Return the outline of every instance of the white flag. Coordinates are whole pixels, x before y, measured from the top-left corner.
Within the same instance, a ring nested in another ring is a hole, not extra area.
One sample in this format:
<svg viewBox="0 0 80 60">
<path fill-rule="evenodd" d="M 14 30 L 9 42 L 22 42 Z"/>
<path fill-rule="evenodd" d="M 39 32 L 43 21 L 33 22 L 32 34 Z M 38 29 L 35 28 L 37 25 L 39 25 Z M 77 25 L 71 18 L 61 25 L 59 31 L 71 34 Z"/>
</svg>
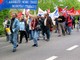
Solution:
<svg viewBox="0 0 80 60">
<path fill-rule="evenodd" d="M 22 14 L 26 15 L 25 14 L 25 10 L 24 8 Z"/>
<path fill-rule="evenodd" d="M 38 8 L 38 15 L 44 15 L 44 11 L 40 8 Z"/>
<path fill-rule="evenodd" d="M 58 18 L 59 16 L 58 8 L 56 8 L 56 10 L 52 13 L 49 14 L 49 15 L 52 19 L 54 26 L 55 24 L 55 20 L 54 22 L 55 18 Z"/>
</svg>

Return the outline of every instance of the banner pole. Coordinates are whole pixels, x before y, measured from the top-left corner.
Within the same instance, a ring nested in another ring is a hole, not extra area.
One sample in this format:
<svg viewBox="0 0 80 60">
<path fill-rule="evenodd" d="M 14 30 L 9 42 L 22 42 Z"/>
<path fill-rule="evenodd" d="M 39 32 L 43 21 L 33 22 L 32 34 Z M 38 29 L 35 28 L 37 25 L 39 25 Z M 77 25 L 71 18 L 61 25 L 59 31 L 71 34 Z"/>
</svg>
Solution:
<svg viewBox="0 0 80 60">
<path fill-rule="evenodd" d="M 34 15 L 36 15 L 36 10 L 34 10 Z"/>
</svg>

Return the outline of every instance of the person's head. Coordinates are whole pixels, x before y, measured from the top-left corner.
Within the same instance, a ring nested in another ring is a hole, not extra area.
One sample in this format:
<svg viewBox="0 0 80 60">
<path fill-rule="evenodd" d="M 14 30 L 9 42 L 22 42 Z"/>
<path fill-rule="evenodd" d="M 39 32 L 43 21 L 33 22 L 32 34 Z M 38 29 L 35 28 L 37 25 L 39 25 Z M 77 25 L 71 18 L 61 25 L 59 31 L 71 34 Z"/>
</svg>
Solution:
<svg viewBox="0 0 80 60">
<path fill-rule="evenodd" d="M 8 20 L 8 18 L 10 17 L 6 16 L 5 19 Z"/>
<path fill-rule="evenodd" d="M 24 15 L 23 13 L 21 18 L 24 19 Z"/>
<path fill-rule="evenodd" d="M 12 15 L 12 18 L 16 18 L 17 16 L 16 12 L 15 14 L 14 12 Z"/>
<path fill-rule="evenodd" d="M 45 18 L 49 17 L 49 14 L 45 14 L 44 18 L 45 16 Z"/>
<path fill-rule="evenodd" d="M 41 18 L 41 14 L 39 14 L 38 17 Z"/>
<path fill-rule="evenodd" d="M 61 12 L 59 12 L 59 15 L 62 16 L 64 14 Z"/>
</svg>

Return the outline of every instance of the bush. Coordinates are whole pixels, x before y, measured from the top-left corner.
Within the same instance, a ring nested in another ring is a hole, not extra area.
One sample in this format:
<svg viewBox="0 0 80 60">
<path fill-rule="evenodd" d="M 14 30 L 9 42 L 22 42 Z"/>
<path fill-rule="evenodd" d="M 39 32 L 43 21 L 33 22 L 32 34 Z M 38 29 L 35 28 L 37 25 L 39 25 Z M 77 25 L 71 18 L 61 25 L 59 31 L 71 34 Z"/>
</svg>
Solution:
<svg viewBox="0 0 80 60">
<path fill-rule="evenodd" d="M 7 9 L 0 11 L 0 36 L 5 34 L 4 33 L 3 23 L 5 16 L 10 16 L 9 10 Z"/>
</svg>

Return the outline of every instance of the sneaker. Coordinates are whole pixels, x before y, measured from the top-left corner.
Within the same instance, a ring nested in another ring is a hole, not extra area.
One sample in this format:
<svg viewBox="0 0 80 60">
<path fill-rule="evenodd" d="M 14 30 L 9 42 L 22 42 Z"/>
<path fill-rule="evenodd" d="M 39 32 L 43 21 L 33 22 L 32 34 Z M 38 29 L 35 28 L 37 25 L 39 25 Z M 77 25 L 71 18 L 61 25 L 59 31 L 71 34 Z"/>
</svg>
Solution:
<svg viewBox="0 0 80 60">
<path fill-rule="evenodd" d="M 61 37 L 61 35 L 58 35 L 58 37 Z"/>
<path fill-rule="evenodd" d="M 38 42 L 40 40 L 38 37 Z"/>
<path fill-rule="evenodd" d="M 68 35 L 71 35 L 71 33 L 68 33 Z"/>
<path fill-rule="evenodd" d="M 54 32 L 57 33 L 57 31 Z"/>
<path fill-rule="evenodd" d="M 19 42 L 20 45 L 22 42 Z"/>
<path fill-rule="evenodd" d="M 32 47 L 39 47 L 37 46 L 39 45 L 36 44 L 32 45 Z"/>
<path fill-rule="evenodd" d="M 45 36 L 44 35 L 43 40 L 45 40 Z"/>
<path fill-rule="evenodd" d="M 27 43 L 28 43 L 28 41 L 24 42 Z"/>
<path fill-rule="evenodd" d="M 16 48 L 15 50 L 14 48 L 12 52 L 16 52 Z"/>
<path fill-rule="evenodd" d="M 18 43 L 16 47 L 20 46 L 18 45 Z"/>
<path fill-rule="evenodd" d="M 48 41 L 47 42 L 51 40 L 47 39 L 44 41 Z"/>
</svg>

